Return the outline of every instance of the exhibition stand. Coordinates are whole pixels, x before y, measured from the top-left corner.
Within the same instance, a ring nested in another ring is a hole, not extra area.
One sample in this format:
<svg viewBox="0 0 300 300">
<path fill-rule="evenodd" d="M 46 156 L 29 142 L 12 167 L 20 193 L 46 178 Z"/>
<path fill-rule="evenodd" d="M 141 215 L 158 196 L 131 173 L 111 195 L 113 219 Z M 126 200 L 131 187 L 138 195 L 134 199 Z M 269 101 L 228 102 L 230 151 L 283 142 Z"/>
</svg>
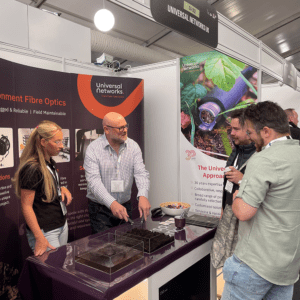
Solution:
<svg viewBox="0 0 300 300">
<path fill-rule="evenodd" d="M 97 76 L 65 73 L 30 67 L 0 59 L 0 80 L 2 84 L 0 95 L 0 110 L 2 114 L 0 128 L 0 145 L 1 149 L 0 167 L 1 171 L 0 192 L 0 202 L 3 215 L 0 221 L 1 227 L 6 229 L 1 236 L 1 244 L 6 246 L 0 247 L 0 262 L 4 256 L 7 263 L 21 263 L 31 253 L 26 236 L 26 227 L 21 210 L 20 202 L 15 193 L 11 181 L 20 164 L 20 158 L 27 143 L 31 133 L 42 120 L 50 120 L 61 126 L 63 135 L 63 149 L 57 156 L 53 157 L 56 162 L 59 173 L 60 185 L 66 187 L 74 197 L 74 201 L 68 206 L 67 218 L 69 227 L 69 242 L 91 234 L 86 195 L 87 183 L 83 166 L 85 153 L 89 144 L 103 134 L 102 120 L 105 114 L 112 110 L 112 103 L 115 111 L 123 115 L 132 128 L 140 128 L 140 130 L 132 130 L 130 137 L 139 144 L 142 151 L 144 143 L 143 130 L 143 80 L 123 77 Z M 11 233 L 17 226 L 16 236 L 11 243 Z M 136 200 L 136 194 L 132 192 L 132 205 Z M 134 214 L 138 211 L 134 210 Z"/>
<path fill-rule="evenodd" d="M 179 59 L 133 68 L 125 72 L 114 73 L 105 68 L 101 68 L 89 63 L 91 50 L 89 29 L 61 18 L 57 18 L 34 8 L 15 1 L 1 2 L 1 12 L 0 25 L 8 27 L 15 32 L 5 31 L 1 32 L 0 39 L 0 57 L 7 60 L 33 67 L 70 73 L 87 74 L 100 76 L 131 77 L 144 79 L 144 116 L 144 134 L 145 148 L 144 155 L 146 167 L 151 173 L 151 189 L 150 193 L 152 206 L 157 206 L 160 199 L 181 200 L 180 179 L 180 152 L 179 148 L 180 140 L 180 64 Z M 261 82 L 261 76 L 263 72 L 282 82 L 285 61 L 282 57 L 253 36 L 222 15 L 218 12 L 218 44 L 216 50 L 256 68 L 258 72 L 258 99 L 260 99 L 262 91 Z M 110 0 L 114 3 L 152 20 L 150 9 L 135 1 L 127 0 Z M 193 49 L 194 54 L 209 51 L 209 48 L 195 42 Z M 183 36 L 178 36 L 178 43 L 184 44 L 187 38 Z M 300 76 L 298 71 L 297 76 L 297 91 L 300 91 Z M 43 35 L 39 34 L 39 29 L 42 25 Z M 78 43 L 78 39 L 85 42 Z M 76 31 L 76 38 L 73 38 L 74 34 Z M 165 183 L 163 189 L 161 182 Z M 57 28 L 61 29 L 57 33 Z"/>
<path fill-rule="evenodd" d="M 91 100 L 82 101 L 87 82 L 94 83 L 93 95 L 97 97 L 99 84 L 111 84 L 116 90 L 124 88 L 124 95 L 129 98 L 133 91 L 139 91 L 143 88 L 136 113 L 132 118 L 129 137 L 139 140 L 143 151 L 146 168 L 150 173 L 151 187 L 148 197 L 153 208 L 165 201 L 186 201 L 181 185 L 196 184 L 194 178 L 190 179 L 190 172 L 183 173 L 180 160 L 184 159 L 185 163 L 196 162 L 190 151 L 194 150 L 189 142 L 181 149 L 181 74 L 181 60 L 177 59 L 130 69 L 126 72 L 114 73 L 110 70 L 91 65 L 91 30 L 61 18 L 57 18 L 17 1 L 2 1 L 0 7 L 0 26 L 7 29 L 0 32 L 1 95 L 0 102 L 0 133 L 4 135 L 1 159 L 0 193 L 1 227 L 5 229 L 0 241 L 0 261 L 12 267 L 17 272 L 21 270 L 22 258 L 30 253 L 25 235 L 25 223 L 21 213 L 20 203 L 14 194 L 11 179 L 18 165 L 23 143 L 19 143 L 41 120 L 48 119 L 60 124 L 69 138 L 66 144 L 69 150 L 58 164 L 61 180 L 72 189 L 74 199 L 68 215 L 71 243 L 45 255 L 41 259 L 31 256 L 26 260 L 20 283 L 20 289 L 25 299 L 114 299 L 138 284 L 147 284 L 148 299 L 166 299 L 174 278 L 196 266 L 205 272 L 198 275 L 206 287 L 211 286 L 210 298 L 215 300 L 216 270 L 210 266 L 209 257 L 214 230 L 189 225 L 184 229 L 186 241 L 177 234 L 173 243 L 150 255 L 145 254 L 137 266 L 127 267 L 126 272 L 108 283 L 89 274 L 77 273 L 73 256 L 75 246 L 83 242 L 87 243 L 96 236 L 88 236 L 90 228 L 85 195 L 86 183 L 83 166 L 83 157 L 78 156 L 79 137 L 90 131 L 90 141 L 98 137 L 103 116 L 95 115 L 84 105 Z M 286 60 L 237 25 L 218 13 L 218 27 L 219 35 L 217 51 L 257 69 L 257 101 L 262 101 L 264 93 L 261 80 L 262 71 L 283 83 Z M 110 0 L 115 3 L 153 20 L 150 9 L 140 6 L 137 1 L 123 0 Z M 31 96 L 36 102 L 8 101 L 7 95 L 15 96 Z M 211 50 L 195 42 L 194 54 L 207 52 Z M 300 75 L 297 71 L 297 86 L 292 96 L 295 102 L 300 90 Z M 146 221 L 145 226 L 150 229 L 159 226 L 159 221 Z M 180 35 L 177 42 L 184 43 L 187 38 Z M 204 198 L 212 195 L 205 190 L 201 190 Z M 214 195 L 222 193 L 222 187 L 213 191 Z M 206 167 L 197 161 L 197 168 Z M 116 104 L 110 106 L 112 111 L 121 101 Z M 190 280 L 187 289 L 192 287 Z M 10 142 L 8 155 L 8 137 Z M 207 167 L 215 166 L 211 162 Z"/>
<path fill-rule="evenodd" d="M 31 256 L 27 258 L 19 282 L 19 290 L 24 300 L 45 299 L 117 299 L 126 299 L 124 295 L 129 290 L 138 285 L 147 283 L 146 292 L 146 298 L 135 294 L 135 299 L 149 299 L 154 300 L 175 299 L 201 299 L 216 299 L 215 273 L 210 263 L 210 249 L 215 230 L 186 224 L 185 229 L 177 230 L 173 223 L 167 226 L 161 224 L 162 220 L 168 220 L 170 216 L 164 216 L 163 218 L 148 220 L 141 225 L 140 219 L 135 219 L 135 225 L 148 230 L 156 230 L 170 233 L 174 235 L 174 241 L 149 254 L 144 252 L 142 258 L 114 273 L 109 274 L 91 267 L 80 269 L 76 260 L 76 248 L 85 244 L 85 249 L 98 238 L 101 239 L 109 232 L 113 233 L 121 229 L 130 230 L 132 225 L 125 224 L 99 234 L 89 236 L 61 247 L 56 250 L 47 252 L 43 255 L 38 257 Z"/>
</svg>

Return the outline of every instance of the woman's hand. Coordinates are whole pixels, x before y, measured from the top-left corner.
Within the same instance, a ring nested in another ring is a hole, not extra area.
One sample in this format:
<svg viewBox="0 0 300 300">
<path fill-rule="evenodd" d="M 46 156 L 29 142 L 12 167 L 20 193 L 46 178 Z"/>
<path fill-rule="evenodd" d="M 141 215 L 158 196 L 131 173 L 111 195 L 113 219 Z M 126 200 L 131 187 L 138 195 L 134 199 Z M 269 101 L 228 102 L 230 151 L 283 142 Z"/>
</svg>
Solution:
<svg viewBox="0 0 300 300">
<path fill-rule="evenodd" d="M 44 236 L 40 236 L 42 237 L 36 238 L 36 240 L 34 254 L 36 256 L 38 256 L 44 254 L 47 250 L 47 248 L 49 248 L 53 250 L 56 249 L 54 246 L 52 246 Z"/>
<path fill-rule="evenodd" d="M 66 206 L 67 206 L 72 202 L 72 198 L 73 199 L 71 194 L 69 190 L 65 187 L 61 187 L 61 191 L 62 201 L 65 202 Z"/>
</svg>

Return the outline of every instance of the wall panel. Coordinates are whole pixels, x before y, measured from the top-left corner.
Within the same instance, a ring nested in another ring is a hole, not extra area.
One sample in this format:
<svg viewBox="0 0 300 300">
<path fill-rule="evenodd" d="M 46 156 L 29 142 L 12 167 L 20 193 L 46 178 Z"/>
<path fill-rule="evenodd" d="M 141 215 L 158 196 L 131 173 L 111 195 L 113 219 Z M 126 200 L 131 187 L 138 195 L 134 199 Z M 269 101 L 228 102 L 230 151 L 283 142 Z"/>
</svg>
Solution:
<svg viewBox="0 0 300 300">
<path fill-rule="evenodd" d="M 90 29 L 63 19 L 59 17 L 29 6 L 28 7 L 29 40 L 29 48 L 53 55 L 56 55 L 60 57 L 71 58 L 86 62 L 91 62 L 91 42 Z"/>
<path fill-rule="evenodd" d="M 135 68 L 128 74 L 132 77 L 136 77 L 144 79 L 144 126 L 145 146 L 144 155 L 146 166 L 150 173 L 150 194 L 149 199 L 151 203 L 152 207 L 156 207 L 161 203 L 167 201 L 180 201 L 179 196 L 179 155 L 178 151 L 180 126 L 179 113 L 179 70 L 177 70 L 176 60 L 168 62 L 149 65 L 146 67 Z"/>
<path fill-rule="evenodd" d="M 0 41 L 5 43 L 12 44 L 23 47 L 28 47 L 28 35 L 27 14 L 27 6 L 19 2 L 10 0 L 11 1 L 4 0 L 0 0 Z"/>
</svg>

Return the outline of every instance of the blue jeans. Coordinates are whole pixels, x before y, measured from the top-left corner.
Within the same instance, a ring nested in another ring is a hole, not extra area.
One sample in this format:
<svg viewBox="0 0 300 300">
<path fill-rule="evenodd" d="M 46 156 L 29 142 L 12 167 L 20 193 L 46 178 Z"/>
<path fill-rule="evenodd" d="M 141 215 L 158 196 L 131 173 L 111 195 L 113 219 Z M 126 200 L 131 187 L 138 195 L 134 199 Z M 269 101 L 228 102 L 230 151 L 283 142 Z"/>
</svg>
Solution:
<svg viewBox="0 0 300 300">
<path fill-rule="evenodd" d="M 237 256 L 233 255 L 226 260 L 223 269 L 223 277 L 225 281 L 225 284 L 221 300 L 272 300 L 292 300 L 293 292 L 294 285 L 283 286 L 274 284 L 264 279 L 256 273 L 246 264 L 241 261 Z"/>
<path fill-rule="evenodd" d="M 58 228 L 50 231 L 44 232 L 42 228 L 42 230 L 43 234 L 50 244 L 51 245 L 57 248 L 63 245 L 66 245 L 68 240 L 68 225 L 67 220 L 64 225 L 64 226 Z M 26 235 L 27 237 L 30 248 L 31 248 L 33 252 L 35 248 L 35 244 L 36 240 L 33 233 L 29 230 L 27 229 Z M 49 248 L 46 250 L 48 251 L 51 249 Z"/>
</svg>

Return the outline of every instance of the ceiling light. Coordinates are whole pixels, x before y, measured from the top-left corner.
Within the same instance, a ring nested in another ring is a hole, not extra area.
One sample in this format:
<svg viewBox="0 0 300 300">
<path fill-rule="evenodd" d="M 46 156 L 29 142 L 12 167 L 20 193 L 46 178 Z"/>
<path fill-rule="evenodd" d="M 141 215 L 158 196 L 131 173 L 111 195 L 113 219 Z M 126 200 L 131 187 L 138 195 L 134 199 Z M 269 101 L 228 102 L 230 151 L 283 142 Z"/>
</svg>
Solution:
<svg viewBox="0 0 300 300">
<path fill-rule="evenodd" d="M 95 14 L 94 19 L 95 26 L 101 31 L 106 32 L 112 29 L 114 25 L 115 21 L 114 15 L 108 10 L 106 9 L 101 9 Z"/>
<path fill-rule="evenodd" d="M 207 0 L 207 3 L 211 5 L 218 1 L 219 0 Z"/>
<path fill-rule="evenodd" d="M 278 45 L 280 49 L 280 52 L 281 54 L 286 52 L 290 50 L 291 50 L 291 49 L 288 43 L 286 42 L 284 42 Z"/>
<path fill-rule="evenodd" d="M 59 16 L 63 13 L 54 12 L 44 9 L 40 9 L 43 11 L 57 16 Z"/>
</svg>

